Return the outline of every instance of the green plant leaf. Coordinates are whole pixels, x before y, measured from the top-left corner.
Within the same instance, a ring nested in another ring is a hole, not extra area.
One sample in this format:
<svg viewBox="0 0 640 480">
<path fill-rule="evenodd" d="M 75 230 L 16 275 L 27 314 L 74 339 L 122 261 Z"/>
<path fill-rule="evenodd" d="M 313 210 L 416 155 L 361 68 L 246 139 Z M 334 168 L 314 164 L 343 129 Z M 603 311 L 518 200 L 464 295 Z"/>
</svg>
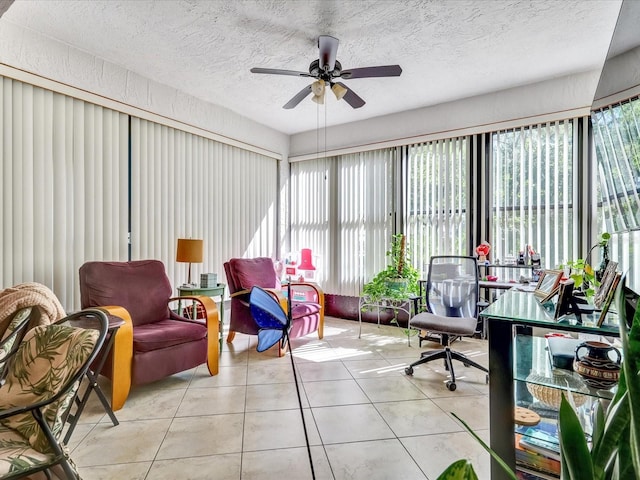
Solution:
<svg viewBox="0 0 640 480">
<path fill-rule="evenodd" d="M 506 462 L 495 453 L 474 431 L 459 417 L 455 413 L 451 412 L 451 414 L 480 444 L 502 468 L 512 480 L 517 480 L 517 477 L 515 473 Z"/>
<path fill-rule="evenodd" d="M 640 447 L 639 443 L 640 437 L 640 360 L 640 308 L 636 308 L 631 330 L 627 335 L 626 320 L 622 314 L 620 317 L 620 330 L 624 356 L 624 360 L 622 363 L 622 374 L 619 383 L 623 382 L 628 392 L 629 405 L 630 427 L 629 437 L 631 453 L 631 457 L 635 471 L 640 475 Z M 618 308 L 622 308 L 619 301 Z M 618 310 L 621 312 L 625 310 Z"/>
<path fill-rule="evenodd" d="M 582 480 L 594 478 L 594 473 L 592 461 L 589 449 L 586 440 L 585 435 L 575 412 L 565 397 L 563 392 L 562 397 L 559 414 L 559 428 L 562 462 L 566 464 L 567 471 L 571 480 Z"/>
<path fill-rule="evenodd" d="M 591 455 L 593 468 L 597 478 L 603 478 L 603 475 L 609 467 L 612 457 L 617 454 L 619 443 L 624 440 L 623 435 L 630 419 L 629 412 L 628 396 L 626 392 L 623 396 L 612 401 L 606 416 L 604 428 L 598 442 L 594 444 Z"/>
<path fill-rule="evenodd" d="M 453 463 L 444 471 L 440 475 L 436 480 L 479 480 L 474 470 L 472 465 L 469 461 L 465 459 L 461 459 Z"/>
</svg>

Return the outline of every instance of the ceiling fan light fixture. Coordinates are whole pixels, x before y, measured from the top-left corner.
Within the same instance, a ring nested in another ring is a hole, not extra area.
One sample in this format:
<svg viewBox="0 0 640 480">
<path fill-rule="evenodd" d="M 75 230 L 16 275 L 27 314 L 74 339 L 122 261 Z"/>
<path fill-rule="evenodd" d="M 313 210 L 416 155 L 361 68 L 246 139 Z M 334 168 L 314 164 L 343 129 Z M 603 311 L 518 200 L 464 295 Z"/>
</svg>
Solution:
<svg viewBox="0 0 640 480">
<path fill-rule="evenodd" d="M 344 87 L 341 85 L 336 83 L 332 85 L 331 89 L 333 92 L 337 100 L 341 100 L 344 97 L 348 90 Z"/>
<path fill-rule="evenodd" d="M 312 101 L 318 104 L 324 104 L 325 83 L 323 79 L 319 79 L 312 83 L 311 88 L 313 94 Z"/>
<path fill-rule="evenodd" d="M 325 84 L 324 80 L 320 79 L 315 81 L 314 81 L 311 86 L 312 92 L 314 96 L 320 96 L 324 94 Z"/>
</svg>

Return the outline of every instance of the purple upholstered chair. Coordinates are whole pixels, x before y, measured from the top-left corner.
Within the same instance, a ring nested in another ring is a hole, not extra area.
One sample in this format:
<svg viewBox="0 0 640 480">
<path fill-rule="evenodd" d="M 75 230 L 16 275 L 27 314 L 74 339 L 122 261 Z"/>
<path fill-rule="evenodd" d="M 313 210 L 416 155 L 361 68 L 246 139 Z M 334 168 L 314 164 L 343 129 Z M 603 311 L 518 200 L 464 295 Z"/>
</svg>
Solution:
<svg viewBox="0 0 640 480">
<path fill-rule="evenodd" d="M 270 292 L 281 304 L 286 311 L 287 303 L 282 294 L 282 289 L 274 268 L 272 258 L 261 257 L 251 259 L 233 258 L 224 264 L 227 279 L 231 298 L 231 317 L 227 344 L 232 342 L 236 332 L 257 336 L 258 328 L 251 314 L 249 304 L 249 295 L 251 287 L 259 286 Z M 316 284 L 303 282 L 291 282 L 292 288 L 296 290 L 309 292 L 313 298 L 311 301 L 296 301 L 295 296 L 292 305 L 292 327 L 290 333 L 291 338 L 301 337 L 317 330 L 319 339 L 323 339 L 324 313 L 324 293 Z"/>
<path fill-rule="evenodd" d="M 108 361 L 101 373 L 112 379 L 112 405 L 114 410 L 121 408 L 125 401 L 131 385 L 145 384 L 206 363 L 211 375 L 218 374 L 219 338 L 218 311 L 214 301 L 209 297 L 180 297 L 183 301 L 187 299 L 197 301 L 206 311 L 206 320 L 189 320 L 179 316 L 169 308 L 169 302 L 173 301 L 171 285 L 162 262 L 155 260 L 142 260 L 129 262 L 86 262 L 80 269 L 81 308 L 99 307 L 112 315 L 122 318 L 126 323 L 117 330 L 113 351 L 112 361 Z"/>
</svg>

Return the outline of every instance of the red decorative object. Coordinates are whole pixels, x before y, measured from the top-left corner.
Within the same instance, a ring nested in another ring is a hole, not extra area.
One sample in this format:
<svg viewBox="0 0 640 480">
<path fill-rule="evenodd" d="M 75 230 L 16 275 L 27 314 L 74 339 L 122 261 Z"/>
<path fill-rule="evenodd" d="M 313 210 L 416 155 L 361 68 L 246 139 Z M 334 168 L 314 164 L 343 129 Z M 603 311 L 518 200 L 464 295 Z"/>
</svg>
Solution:
<svg viewBox="0 0 640 480">
<path fill-rule="evenodd" d="M 489 243 L 485 241 L 484 240 L 481 244 L 476 247 L 476 252 L 478 256 L 478 261 L 481 262 L 485 262 L 487 261 L 487 257 L 490 251 L 491 247 Z"/>
</svg>

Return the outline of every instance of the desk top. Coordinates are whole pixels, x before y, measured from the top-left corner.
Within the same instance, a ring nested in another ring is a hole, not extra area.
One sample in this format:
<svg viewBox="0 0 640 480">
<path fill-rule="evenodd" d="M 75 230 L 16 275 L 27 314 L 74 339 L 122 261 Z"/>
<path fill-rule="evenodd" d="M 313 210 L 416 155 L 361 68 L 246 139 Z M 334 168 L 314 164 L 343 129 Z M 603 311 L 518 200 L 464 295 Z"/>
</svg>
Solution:
<svg viewBox="0 0 640 480">
<path fill-rule="evenodd" d="M 554 311 L 547 308 L 541 304 L 532 293 L 509 290 L 502 295 L 494 302 L 481 312 L 480 316 L 486 319 L 506 320 L 523 325 L 569 331 L 577 331 L 610 336 L 619 336 L 618 316 L 611 312 L 607 314 L 605 321 L 601 327 L 597 327 L 597 318 L 599 312 L 589 315 L 582 314 L 583 323 L 579 324 L 574 315 L 568 315 L 561 317 L 560 321 L 554 321 Z"/>
</svg>

